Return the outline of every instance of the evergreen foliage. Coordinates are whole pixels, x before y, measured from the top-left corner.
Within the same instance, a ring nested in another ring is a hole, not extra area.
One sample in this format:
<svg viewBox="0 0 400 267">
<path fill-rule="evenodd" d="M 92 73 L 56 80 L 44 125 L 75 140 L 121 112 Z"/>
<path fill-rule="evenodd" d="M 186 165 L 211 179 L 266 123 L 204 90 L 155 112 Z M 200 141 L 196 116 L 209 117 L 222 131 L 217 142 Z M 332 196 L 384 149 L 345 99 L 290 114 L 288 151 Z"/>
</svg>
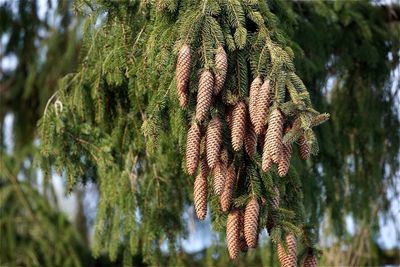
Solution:
<svg viewBox="0 0 400 267">
<path fill-rule="evenodd" d="M 327 119 L 325 114 L 318 114 L 311 106 L 312 101 L 318 109 L 331 112 L 333 120 L 316 132 L 319 140 L 321 155 L 305 164 L 294 157 L 288 176 L 279 179 L 274 166 L 269 174 L 260 171 L 260 154 L 251 159 L 239 153 L 234 163 L 245 162 L 248 167 L 239 180 L 243 192 L 234 195 L 234 207 L 244 207 L 253 194 L 262 200 L 275 195 L 273 185 L 279 186 L 282 207 L 274 211 L 270 203 L 260 205 L 260 227 L 266 227 L 268 215 L 272 216 L 276 225 L 270 239 L 279 244 L 287 232 L 295 233 L 303 242 L 302 255 L 315 245 L 317 238 L 312 229 L 318 226 L 325 212 L 329 212 L 338 234 L 342 233 L 344 215 L 350 212 L 359 220 L 370 220 L 369 204 L 377 202 L 384 213 L 388 199 L 381 193 L 392 187 L 398 166 L 399 135 L 397 131 L 382 131 L 382 129 L 399 129 L 398 111 L 394 103 L 395 97 L 390 91 L 390 73 L 399 61 L 398 24 L 392 23 L 389 30 L 380 9 L 367 3 L 323 2 L 308 3 L 283 1 L 166 1 L 77 1 L 74 6 L 84 16 L 81 67 L 61 80 L 40 122 L 41 151 L 44 158 L 41 165 L 48 175 L 54 169 L 66 177 L 71 191 L 78 182 L 94 182 L 99 185 L 100 199 L 95 231 L 95 256 L 106 250 L 112 260 L 116 259 L 121 248 L 125 255 L 142 253 L 146 262 L 157 264 L 163 260 L 161 246 L 166 241 L 169 248 L 170 264 L 179 264 L 179 238 L 186 235 L 186 227 L 182 219 L 182 211 L 192 204 L 192 189 L 194 178 L 185 174 L 184 154 L 187 130 L 192 122 L 201 70 L 218 71 L 214 63 L 214 55 L 220 45 L 224 47 L 228 57 L 228 74 L 219 100 L 210 113 L 214 115 L 224 111 L 224 105 L 233 105 L 247 98 L 252 80 L 258 76 L 271 78 L 273 84 L 275 101 L 285 115 L 293 118 L 293 128 L 284 137 L 284 143 L 293 143 L 304 132 L 312 152 L 317 153 L 316 138 L 310 128 Z M 190 44 L 192 52 L 188 106 L 181 111 L 174 78 L 176 56 L 183 44 Z M 218 212 L 218 200 L 210 195 L 214 230 L 223 231 L 227 216 Z M 336 80 L 330 99 L 324 98 L 323 86 L 330 76 Z M 223 124 L 223 145 L 228 148 L 227 126 Z M 131 265 L 129 256 L 125 256 L 125 265 Z M 206 258 L 213 261 L 211 252 Z"/>
</svg>

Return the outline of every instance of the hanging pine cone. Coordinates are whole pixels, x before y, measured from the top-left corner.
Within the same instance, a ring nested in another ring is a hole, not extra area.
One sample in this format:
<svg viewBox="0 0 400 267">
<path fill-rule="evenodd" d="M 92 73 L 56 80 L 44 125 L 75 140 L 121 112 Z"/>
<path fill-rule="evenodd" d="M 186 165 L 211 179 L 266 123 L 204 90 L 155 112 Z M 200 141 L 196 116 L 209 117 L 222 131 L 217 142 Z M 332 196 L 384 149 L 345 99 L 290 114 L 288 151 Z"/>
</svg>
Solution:
<svg viewBox="0 0 400 267">
<path fill-rule="evenodd" d="M 270 117 L 266 135 L 265 144 L 266 145 L 267 145 L 269 155 L 274 163 L 278 163 L 279 161 L 282 150 L 282 145 L 283 123 L 284 119 L 283 115 L 279 109 L 275 109 L 272 112 Z"/>
<path fill-rule="evenodd" d="M 233 111 L 231 107 L 230 109 L 229 106 L 226 110 L 225 115 L 225 120 L 228 126 L 230 131 L 232 131 L 232 117 L 233 113 L 232 115 Z"/>
<path fill-rule="evenodd" d="M 218 95 L 221 91 L 223 87 L 226 77 L 228 65 L 227 59 L 227 55 L 225 51 L 222 46 L 219 46 L 216 53 L 215 58 L 215 66 L 217 70 L 217 73 L 215 74 L 215 78 L 214 95 Z"/>
<path fill-rule="evenodd" d="M 247 124 L 246 131 L 245 139 L 244 141 L 245 149 L 247 153 L 250 157 L 254 156 L 256 154 L 257 142 L 257 137 L 256 133 L 252 124 L 249 120 L 247 120 Z"/>
<path fill-rule="evenodd" d="M 197 168 L 199 160 L 200 148 L 200 143 L 201 137 L 200 126 L 196 123 L 194 123 L 188 131 L 186 149 L 186 158 L 187 170 L 189 175 L 193 175 Z"/>
<path fill-rule="evenodd" d="M 200 172 L 202 176 L 207 177 L 208 177 L 210 170 L 208 165 L 207 162 L 206 158 L 204 158 L 201 160 L 200 167 Z"/>
<path fill-rule="evenodd" d="M 263 132 L 265 124 L 266 124 L 266 119 L 270 103 L 270 80 L 268 79 L 264 81 L 264 82 L 260 88 L 258 93 L 257 110 L 256 115 L 254 119 L 254 125 L 256 133 L 259 135 Z"/>
<path fill-rule="evenodd" d="M 190 47 L 186 44 L 181 47 L 181 48 L 178 55 L 176 69 L 176 73 L 177 91 L 179 99 L 180 105 L 182 107 L 186 106 L 188 101 L 188 90 L 187 88 L 189 79 L 190 71 Z"/>
<path fill-rule="evenodd" d="M 270 200 L 269 198 L 270 204 L 272 209 L 275 210 L 279 208 L 280 196 L 280 195 L 278 187 L 274 186 L 273 189 L 275 194 L 271 196 Z M 271 233 L 271 232 L 273 228 L 275 225 L 274 219 L 272 217 L 272 213 L 270 212 L 268 213 L 267 222 L 267 230 L 270 235 Z"/>
<path fill-rule="evenodd" d="M 317 260 L 316 256 L 312 254 L 308 254 L 305 259 L 303 265 L 303 267 L 317 267 Z"/>
<path fill-rule="evenodd" d="M 273 164 L 272 158 L 270 154 L 269 147 L 269 140 L 267 140 L 267 135 L 265 135 L 264 140 L 263 152 L 262 157 L 262 169 L 264 172 L 268 172 L 271 168 Z"/>
<path fill-rule="evenodd" d="M 225 178 L 227 173 L 227 163 L 220 161 L 218 161 L 213 171 L 213 178 L 214 176 L 213 185 L 214 193 L 219 196 L 223 191 L 225 182 Z"/>
<path fill-rule="evenodd" d="M 252 124 L 255 125 L 255 120 L 257 115 L 258 109 L 257 110 L 258 97 L 259 91 L 262 84 L 262 80 L 258 75 L 252 82 L 250 87 L 249 96 L 249 109 L 250 119 Z"/>
<path fill-rule="evenodd" d="M 201 220 L 205 219 L 207 212 L 207 177 L 199 173 L 196 178 L 194 184 L 194 204 L 197 217 Z"/>
<path fill-rule="evenodd" d="M 247 204 L 245 209 L 244 222 L 244 234 L 247 245 L 252 248 L 256 247 L 257 243 L 258 235 L 258 229 L 259 209 L 259 205 L 256 199 L 257 198 L 252 198 Z"/>
<path fill-rule="evenodd" d="M 275 210 L 279 208 L 280 198 L 280 194 L 279 190 L 277 186 L 274 186 L 273 189 L 275 194 L 271 197 L 271 200 L 270 198 L 272 208 Z"/>
<path fill-rule="evenodd" d="M 197 95 L 196 116 L 196 120 L 200 122 L 201 122 L 206 118 L 211 104 L 214 84 L 214 79 L 213 74 L 208 70 L 204 70 L 200 77 L 198 93 Z"/>
<path fill-rule="evenodd" d="M 229 213 L 227 220 L 226 232 L 226 236 L 227 244 L 229 254 L 231 259 L 233 259 L 237 258 L 239 251 L 239 235 L 240 231 L 239 226 L 239 214 L 237 210 L 234 210 Z"/>
<path fill-rule="evenodd" d="M 233 111 L 232 120 L 232 146 L 235 151 L 236 151 L 240 150 L 243 144 L 245 134 L 246 120 L 246 114 L 247 110 L 246 105 L 244 102 L 239 102 L 235 107 Z"/>
<path fill-rule="evenodd" d="M 213 169 L 215 166 L 220 156 L 220 152 L 222 139 L 221 130 L 221 124 L 218 116 L 215 116 L 210 122 L 207 128 L 207 134 L 206 132 L 207 140 L 206 146 L 207 156 L 207 161 L 210 168 Z"/>
<path fill-rule="evenodd" d="M 221 208 L 223 212 L 227 212 L 229 209 L 231 205 L 232 199 L 232 195 L 235 183 L 235 171 L 233 165 L 232 165 L 228 168 L 227 172 L 223 191 L 221 195 L 220 202 Z"/>
<path fill-rule="evenodd" d="M 248 250 L 248 246 L 245 239 L 244 232 L 244 212 L 241 210 L 239 213 L 239 227 L 240 231 L 239 236 L 239 247 L 240 251 L 245 252 L 249 251 Z"/>
<path fill-rule="evenodd" d="M 284 177 L 287 173 L 289 169 L 291 156 L 292 152 L 292 146 L 289 142 L 289 144 L 282 144 L 282 150 L 281 157 L 278 164 L 278 173 L 280 177 Z M 290 130 L 288 127 L 286 130 L 285 128 L 285 133 L 289 131 Z"/>
<path fill-rule="evenodd" d="M 302 160 L 306 160 L 309 159 L 310 155 L 310 148 L 304 136 L 305 135 L 301 135 L 298 141 L 299 147 L 300 157 Z"/>
<path fill-rule="evenodd" d="M 287 250 L 286 252 L 282 244 L 278 244 L 278 258 L 281 264 L 281 267 L 297 267 L 297 250 L 296 239 L 293 234 L 288 234 L 286 237 Z"/>
</svg>

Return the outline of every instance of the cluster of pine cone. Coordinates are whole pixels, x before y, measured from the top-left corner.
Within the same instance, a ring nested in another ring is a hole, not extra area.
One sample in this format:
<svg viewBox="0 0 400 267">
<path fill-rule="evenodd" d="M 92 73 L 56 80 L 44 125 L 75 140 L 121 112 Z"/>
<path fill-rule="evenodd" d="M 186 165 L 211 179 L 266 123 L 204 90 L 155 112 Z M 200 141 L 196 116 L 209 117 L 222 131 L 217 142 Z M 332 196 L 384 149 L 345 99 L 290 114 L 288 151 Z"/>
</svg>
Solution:
<svg viewBox="0 0 400 267">
<path fill-rule="evenodd" d="M 285 125 L 285 119 L 283 114 L 277 106 L 271 107 L 273 96 L 269 78 L 263 81 L 261 77 L 256 77 L 251 84 L 248 100 L 240 100 L 233 107 L 227 108 L 223 119 L 217 115 L 213 116 L 207 123 L 210 108 L 222 89 L 225 81 L 228 67 L 227 55 L 221 45 L 215 52 L 215 72 L 206 69 L 200 74 L 194 120 L 187 134 L 186 155 L 187 173 L 193 176 L 198 168 L 199 170 L 194 182 L 194 205 L 198 219 L 205 219 L 207 212 L 207 198 L 208 192 L 207 177 L 211 173 L 213 177 L 212 189 L 215 195 L 219 196 L 220 207 L 222 212 L 229 213 L 226 228 L 226 237 L 229 254 L 232 259 L 236 258 L 240 250 L 244 252 L 257 246 L 259 227 L 260 200 L 255 196 L 250 197 L 244 209 L 239 209 L 232 207 L 232 198 L 235 186 L 239 175 L 232 161 L 233 156 L 228 154 L 230 150 L 232 155 L 244 148 L 247 154 L 252 158 L 257 152 L 257 144 L 262 146 L 262 168 L 265 172 L 269 171 L 273 164 L 277 164 L 279 176 L 285 176 L 288 172 L 292 150 L 291 144 L 284 144 L 282 140 L 284 133 L 290 129 L 289 125 Z M 179 51 L 176 69 L 176 80 L 180 106 L 185 108 L 188 104 L 189 93 L 188 87 L 191 65 L 191 51 L 189 45 L 183 45 Z M 296 266 L 296 243 L 294 237 L 290 235 L 287 240 L 289 251 L 279 250 L 279 258 L 283 266 Z M 223 121 L 229 126 L 231 148 L 222 148 L 223 135 L 222 137 Z M 310 154 L 310 149 L 303 136 L 299 140 L 301 159 L 307 159 Z M 271 199 L 273 208 L 279 207 L 279 197 Z M 269 221 L 270 229 L 274 225 L 273 221 Z"/>
</svg>

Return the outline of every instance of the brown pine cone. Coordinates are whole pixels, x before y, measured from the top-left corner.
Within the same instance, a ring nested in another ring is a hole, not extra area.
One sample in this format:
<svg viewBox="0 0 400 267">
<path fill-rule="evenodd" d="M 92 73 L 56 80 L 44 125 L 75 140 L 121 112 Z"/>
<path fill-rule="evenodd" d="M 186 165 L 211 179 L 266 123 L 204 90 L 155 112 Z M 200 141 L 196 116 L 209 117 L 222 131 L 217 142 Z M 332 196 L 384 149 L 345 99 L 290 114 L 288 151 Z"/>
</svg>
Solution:
<svg viewBox="0 0 400 267">
<path fill-rule="evenodd" d="M 317 260 L 316 256 L 312 254 L 308 254 L 305 259 L 303 265 L 303 267 L 317 267 Z"/>
<path fill-rule="evenodd" d="M 271 168 L 273 164 L 272 158 L 270 154 L 269 147 L 269 140 L 267 140 L 267 135 L 265 135 L 264 140 L 263 152 L 262 157 L 262 169 L 264 172 L 268 172 Z"/>
<path fill-rule="evenodd" d="M 202 176 L 207 177 L 208 177 L 210 170 L 208 165 L 207 162 L 206 158 L 204 158 L 201 160 L 200 167 L 200 172 Z"/>
<path fill-rule="evenodd" d="M 254 156 L 256 154 L 257 144 L 257 136 L 254 130 L 254 126 L 252 124 L 248 119 L 247 121 L 247 125 L 245 139 L 244 141 L 245 149 L 247 153 L 250 157 Z"/>
<path fill-rule="evenodd" d="M 227 221 L 226 232 L 226 236 L 228 251 L 231 259 L 233 259 L 237 258 L 239 251 L 239 236 L 240 232 L 239 225 L 239 214 L 237 210 L 234 210 L 229 213 Z"/>
<path fill-rule="evenodd" d="M 232 196 L 235 183 L 235 176 L 236 174 L 233 165 L 232 165 L 228 168 L 227 172 L 223 191 L 221 195 L 220 202 L 221 208 L 223 212 L 227 212 L 229 209 L 231 205 L 232 201 Z"/>
<path fill-rule="evenodd" d="M 180 105 L 182 107 L 186 106 L 188 101 L 188 90 L 187 88 L 189 79 L 190 71 L 190 47 L 186 44 L 181 47 L 181 48 L 178 55 L 176 67 L 176 73 L 177 91 L 179 99 Z"/>
<path fill-rule="evenodd" d="M 268 79 L 264 81 L 264 82 L 260 88 L 258 96 L 257 109 L 256 115 L 254 119 L 254 125 L 257 135 L 260 135 L 263 131 L 266 123 L 266 119 L 270 103 L 270 80 Z"/>
<path fill-rule="evenodd" d="M 271 200 L 270 198 L 272 208 L 276 210 L 277 209 L 279 208 L 280 198 L 280 194 L 279 190 L 277 186 L 274 186 L 273 189 L 275 194 L 271 197 Z"/>
<path fill-rule="evenodd" d="M 246 120 L 246 115 L 247 111 L 246 104 L 243 102 L 239 102 L 235 107 L 233 111 L 232 120 L 232 146 L 235 151 L 236 151 L 240 150 L 243 144 L 245 134 Z"/>
<path fill-rule="evenodd" d="M 207 138 L 206 148 L 207 154 L 207 161 L 210 168 L 213 169 L 215 166 L 220 156 L 221 144 L 222 140 L 221 125 L 218 115 L 212 119 L 208 125 L 206 134 Z"/>
<path fill-rule="evenodd" d="M 259 209 L 259 205 L 256 199 L 257 198 L 252 198 L 248 203 L 246 206 L 245 210 L 244 221 L 244 234 L 247 245 L 252 248 L 256 247 L 257 243 L 258 235 L 258 229 Z"/>
<path fill-rule="evenodd" d="M 281 157 L 278 164 L 278 173 L 280 177 L 285 177 L 289 169 L 291 156 L 292 152 L 292 146 L 289 142 L 289 144 L 282 144 L 282 150 Z M 291 129 L 287 128 L 285 129 L 285 133 L 289 131 Z"/>
<path fill-rule="evenodd" d="M 245 239 L 244 232 L 244 212 L 241 210 L 240 209 L 239 216 L 239 227 L 240 231 L 239 238 L 239 245 L 240 251 L 245 252 L 249 251 L 248 250 L 248 246 Z"/>
<path fill-rule="evenodd" d="M 194 123 L 188 131 L 186 149 L 186 160 L 187 170 L 189 175 L 193 175 L 197 168 L 199 160 L 200 148 L 200 143 L 201 137 L 200 126 L 196 123 Z"/>
<path fill-rule="evenodd" d="M 262 80 L 260 76 L 257 76 L 252 82 L 250 87 L 249 98 L 249 109 L 250 119 L 252 124 L 255 125 L 255 121 L 257 114 L 258 110 L 257 107 L 259 90 L 260 90 L 262 84 Z"/>
<path fill-rule="evenodd" d="M 214 180 L 213 181 L 213 185 L 214 193 L 219 196 L 223 191 L 225 182 L 225 178 L 227 173 L 227 164 L 226 162 L 218 161 L 213 171 Z"/>
<path fill-rule="evenodd" d="M 286 252 L 282 244 L 278 244 L 278 258 L 281 264 L 281 267 L 297 267 L 297 250 L 296 239 L 293 234 L 288 234 L 286 237 L 287 250 Z"/>
<path fill-rule="evenodd" d="M 282 145 L 283 125 L 284 119 L 283 115 L 279 109 L 275 109 L 272 112 L 270 117 L 266 135 L 266 142 L 265 142 L 267 146 L 269 155 L 274 163 L 279 163 L 280 156 L 282 151 Z"/>
<path fill-rule="evenodd" d="M 194 204 L 197 217 L 201 220 L 205 219 L 207 212 L 207 177 L 202 175 L 203 174 L 199 173 L 196 178 L 194 184 Z"/>
<path fill-rule="evenodd" d="M 278 187 L 274 186 L 273 189 L 275 194 L 270 197 L 272 198 L 269 199 L 271 206 L 272 209 L 275 210 L 279 208 L 280 196 L 279 190 Z M 275 223 L 271 213 L 268 213 L 267 224 L 267 230 L 270 235 L 271 233 L 271 232 L 273 228 L 275 225 Z"/>
<path fill-rule="evenodd" d="M 310 148 L 304 136 L 305 135 L 301 135 L 299 139 L 298 140 L 299 147 L 300 157 L 302 160 L 306 160 L 309 159 L 310 155 Z"/>
<path fill-rule="evenodd" d="M 218 95 L 221 91 L 223 87 L 226 77 L 228 65 L 227 59 L 227 55 L 225 51 L 222 46 L 219 46 L 216 53 L 215 58 L 215 66 L 217 70 L 217 73 L 215 74 L 215 78 L 214 95 Z"/>
<path fill-rule="evenodd" d="M 210 70 L 204 70 L 200 77 L 198 93 L 197 96 L 196 115 L 196 120 L 200 122 L 202 122 L 207 116 L 209 109 L 211 105 L 213 91 L 214 83 L 214 77 Z"/>
</svg>

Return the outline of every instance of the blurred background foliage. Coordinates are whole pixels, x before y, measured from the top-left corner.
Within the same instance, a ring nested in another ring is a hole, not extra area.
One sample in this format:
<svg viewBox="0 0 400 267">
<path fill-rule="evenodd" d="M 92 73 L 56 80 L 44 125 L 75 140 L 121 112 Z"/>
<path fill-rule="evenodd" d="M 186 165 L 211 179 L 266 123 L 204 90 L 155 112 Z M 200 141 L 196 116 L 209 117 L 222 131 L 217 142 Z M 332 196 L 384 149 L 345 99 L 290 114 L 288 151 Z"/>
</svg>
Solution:
<svg viewBox="0 0 400 267">
<path fill-rule="evenodd" d="M 309 90 L 316 109 L 331 113 L 331 120 L 317 130 L 321 153 L 306 166 L 295 162 L 300 175 L 306 183 L 304 201 L 315 222 L 321 225 L 321 247 L 324 251 L 320 265 L 350 266 L 400 264 L 399 246 L 389 249 L 379 246 L 378 239 L 384 221 L 399 222 L 398 208 L 393 208 L 391 204 L 399 198 L 399 160 L 400 138 L 399 107 L 400 7 L 392 2 L 366 1 L 298 2 L 271 0 L 268 5 L 279 19 L 275 22 L 282 31 L 296 55 L 296 68 Z M 59 80 L 66 74 L 77 71 L 82 37 L 82 24 L 85 18 L 73 11 L 86 1 L 77 1 L 75 7 L 71 1 L 8 0 L 0 2 L 1 67 L 0 72 L 0 157 L 0 208 L 1 266 L 120 266 L 129 256 L 119 252 L 113 264 L 104 256 L 93 258 L 91 250 L 93 215 L 88 213 L 84 199 L 91 194 L 81 186 L 73 189 L 76 211 L 72 219 L 67 217 L 62 210 L 64 195 L 58 196 L 52 179 L 40 171 L 37 164 L 41 156 L 38 152 L 39 140 L 35 126 L 57 88 Z M 211 241 L 203 250 L 190 253 L 184 250 L 179 252 L 181 264 L 199 266 L 226 266 L 228 259 L 223 245 Z M 277 265 L 271 246 L 264 235 L 261 246 L 233 264 L 242 266 Z M 105 10 L 110 7 L 109 1 L 94 1 Z M 141 254 L 132 259 L 135 265 L 143 264 Z M 196 231 L 206 232 L 199 223 L 194 221 Z M 355 224 L 350 232 L 346 216 Z M 164 254 L 163 263 L 168 263 L 168 255 Z"/>
</svg>

